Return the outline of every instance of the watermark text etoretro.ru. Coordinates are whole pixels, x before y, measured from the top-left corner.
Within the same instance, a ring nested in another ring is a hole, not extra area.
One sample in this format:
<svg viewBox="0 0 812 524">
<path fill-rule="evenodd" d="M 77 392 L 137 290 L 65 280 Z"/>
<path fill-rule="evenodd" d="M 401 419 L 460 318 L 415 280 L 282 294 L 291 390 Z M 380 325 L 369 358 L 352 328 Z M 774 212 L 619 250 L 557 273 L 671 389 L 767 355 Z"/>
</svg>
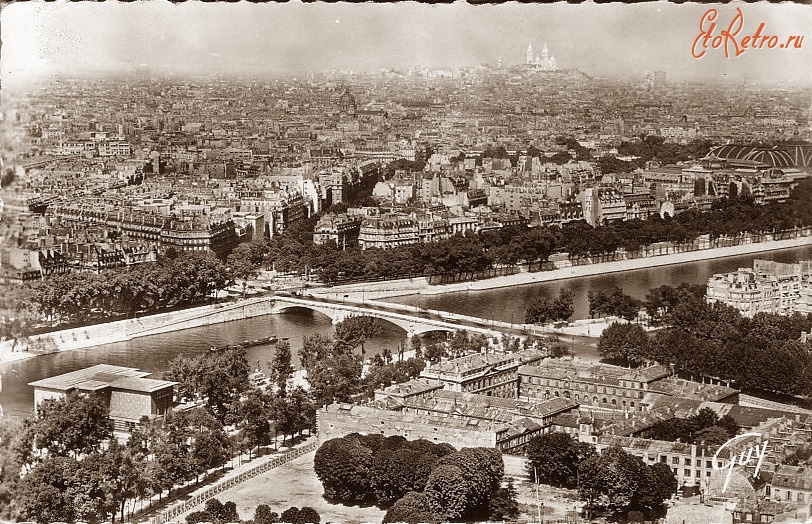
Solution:
<svg viewBox="0 0 812 524">
<path fill-rule="evenodd" d="M 731 55 L 740 56 L 749 49 L 787 49 L 792 48 L 801 50 L 805 36 L 791 35 L 785 38 L 773 35 L 764 34 L 765 23 L 761 23 L 753 34 L 748 35 L 742 34 L 744 19 L 741 9 L 737 7 L 736 14 L 726 29 L 722 29 L 716 34 L 718 26 L 716 22 L 718 17 L 718 11 L 710 8 L 702 17 L 700 23 L 700 32 L 694 41 L 691 52 L 693 57 L 698 59 L 703 57 L 709 49 L 723 49 L 726 58 L 730 58 Z"/>
</svg>

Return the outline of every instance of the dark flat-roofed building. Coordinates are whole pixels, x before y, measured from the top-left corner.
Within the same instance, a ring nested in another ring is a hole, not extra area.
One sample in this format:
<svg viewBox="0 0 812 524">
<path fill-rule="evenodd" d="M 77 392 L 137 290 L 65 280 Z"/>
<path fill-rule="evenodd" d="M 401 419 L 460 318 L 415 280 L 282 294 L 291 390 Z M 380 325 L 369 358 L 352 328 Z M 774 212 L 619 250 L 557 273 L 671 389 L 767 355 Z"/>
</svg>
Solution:
<svg viewBox="0 0 812 524">
<path fill-rule="evenodd" d="M 99 364 L 94 366 L 29 383 L 34 389 L 35 409 L 44 400 L 62 398 L 73 391 L 100 395 L 110 410 L 110 417 L 114 422 L 114 430 L 119 431 L 130 431 L 143 416 L 152 417 L 162 416 L 172 409 L 175 382 L 148 378 L 150 373 L 127 367 L 104 364 Z"/>
</svg>

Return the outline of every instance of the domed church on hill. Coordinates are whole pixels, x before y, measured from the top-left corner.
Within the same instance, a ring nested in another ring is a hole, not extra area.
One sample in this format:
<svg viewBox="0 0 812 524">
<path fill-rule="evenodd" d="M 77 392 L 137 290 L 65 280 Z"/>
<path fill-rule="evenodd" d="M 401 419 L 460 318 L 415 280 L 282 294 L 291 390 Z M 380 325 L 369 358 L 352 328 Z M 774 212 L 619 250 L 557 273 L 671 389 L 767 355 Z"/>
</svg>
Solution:
<svg viewBox="0 0 812 524">
<path fill-rule="evenodd" d="M 540 55 L 533 55 L 532 43 L 529 42 L 526 53 L 526 65 L 530 66 L 534 69 L 544 71 L 558 71 L 558 66 L 555 58 L 548 50 L 546 43 Z"/>
</svg>

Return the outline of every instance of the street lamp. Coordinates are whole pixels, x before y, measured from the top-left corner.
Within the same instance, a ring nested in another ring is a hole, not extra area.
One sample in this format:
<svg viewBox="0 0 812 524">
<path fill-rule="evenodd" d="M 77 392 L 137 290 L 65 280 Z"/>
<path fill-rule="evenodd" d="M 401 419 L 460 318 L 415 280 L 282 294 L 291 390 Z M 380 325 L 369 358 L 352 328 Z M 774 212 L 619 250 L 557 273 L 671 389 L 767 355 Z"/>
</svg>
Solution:
<svg viewBox="0 0 812 524">
<path fill-rule="evenodd" d="M 542 524 L 543 512 L 543 505 L 540 501 L 539 490 L 539 481 L 536 468 L 534 465 L 534 478 L 536 485 L 536 491 L 537 507 L 539 523 Z"/>
</svg>

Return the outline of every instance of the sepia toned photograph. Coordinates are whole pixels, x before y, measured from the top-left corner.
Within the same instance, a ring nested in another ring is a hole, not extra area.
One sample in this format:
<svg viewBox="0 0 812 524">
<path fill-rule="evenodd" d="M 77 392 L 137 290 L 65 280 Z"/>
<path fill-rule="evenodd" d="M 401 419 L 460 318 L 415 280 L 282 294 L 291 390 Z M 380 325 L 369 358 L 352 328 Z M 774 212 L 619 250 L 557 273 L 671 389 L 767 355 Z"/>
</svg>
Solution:
<svg viewBox="0 0 812 524">
<path fill-rule="evenodd" d="M 450 3 L 152 2 L 16 2 L 0 11 L 0 524 L 359 524 L 479 522 L 538 524 L 812 524 L 812 6 L 795 3 Z"/>
</svg>

